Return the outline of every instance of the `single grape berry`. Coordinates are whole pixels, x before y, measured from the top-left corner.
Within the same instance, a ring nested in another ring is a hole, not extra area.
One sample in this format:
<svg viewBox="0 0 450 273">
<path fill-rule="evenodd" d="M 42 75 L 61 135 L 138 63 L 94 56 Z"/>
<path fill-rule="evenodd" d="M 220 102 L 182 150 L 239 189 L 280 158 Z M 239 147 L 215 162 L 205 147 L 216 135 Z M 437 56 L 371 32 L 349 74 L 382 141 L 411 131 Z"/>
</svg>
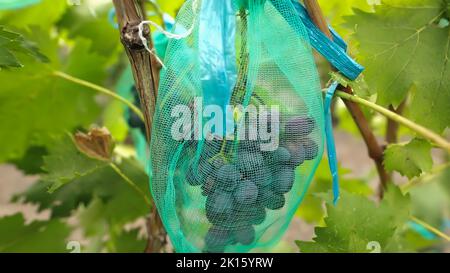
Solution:
<svg viewBox="0 0 450 273">
<path fill-rule="evenodd" d="M 255 239 L 255 230 L 253 226 L 249 225 L 244 227 L 238 228 L 235 230 L 234 231 L 234 237 L 237 242 L 243 245 L 248 245 L 252 244 Z"/>
<path fill-rule="evenodd" d="M 231 192 L 235 190 L 238 181 L 241 177 L 241 175 L 239 171 L 235 165 L 233 164 L 228 164 L 223 166 L 219 169 L 217 173 L 216 184 L 218 188 Z"/>
<path fill-rule="evenodd" d="M 315 159 L 318 155 L 319 147 L 317 143 L 311 139 L 309 138 L 307 138 L 302 141 L 305 152 L 305 159 L 307 160 L 311 160 Z"/>
<path fill-rule="evenodd" d="M 133 111 L 129 111 L 128 124 L 131 128 L 138 129 L 145 133 L 145 124 L 139 116 L 134 112 Z"/>
<path fill-rule="evenodd" d="M 216 226 L 212 226 L 208 231 L 208 232 L 205 237 L 205 251 L 207 252 L 220 253 L 224 252 L 225 247 L 231 242 L 231 232 L 227 229 Z"/>
<path fill-rule="evenodd" d="M 238 167 L 241 172 L 246 175 L 250 174 L 259 168 L 263 166 L 264 166 L 265 162 L 263 157 L 261 153 L 255 152 L 242 152 L 238 155 L 237 159 Z"/>
<path fill-rule="evenodd" d="M 291 158 L 289 164 L 295 167 L 297 167 L 303 164 L 305 160 L 306 156 L 305 149 L 303 145 L 303 144 L 295 142 L 287 142 L 285 145 L 290 153 L 291 154 Z"/>
<path fill-rule="evenodd" d="M 274 175 L 274 180 L 272 186 L 272 188 L 273 192 L 281 194 L 285 194 L 291 191 L 293 187 L 295 179 L 295 172 L 292 168 L 286 167 L 284 167 L 276 172 Z"/>
<path fill-rule="evenodd" d="M 247 206 L 235 204 L 233 210 L 232 217 L 229 221 L 233 223 L 227 227 L 234 228 L 239 228 L 244 227 L 250 225 L 258 225 L 264 222 L 266 215 L 265 207 L 255 204 L 251 206 Z"/>
<path fill-rule="evenodd" d="M 254 225 L 259 225 L 263 223 L 265 221 L 266 217 L 266 211 L 264 207 L 260 206 L 256 206 L 249 210 L 251 211 L 250 215 L 249 220 L 250 218 L 250 223 Z"/>
<path fill-rule="evenodd" d="M 298 139 L 309 135 L 310 134 L 311 134 L 315 127 L 315 123 L 314 119 L 307 117 L 306 118 L 302 117 L 294 117 L 287 122 L 285 128 L 286 135 L 292 138 Z"/>
<path fill-rule="evenodd" d="M 265 187 L 271 184 L 272 182 L 272 174 L 268 166 L 265 165 L 253 170 L 253 172 L 251 172 L 247 173 L 247 178 L 255 183 L 259 188 L 261 187 Z"/>
<path fill-rule="evenodd" d="M 252 205 L 255 203 L 258 196 L 258 188 L 254 182 L 247 180 L 246 180 L 239 182 L 239 183 L 235 192 L 234 193 L 234 197 L 237 204 L 242 205 Z"/>
<path fill-rule="evenodd" d="M 267 208 L 271 210 L 278 210 L 284 207 L 286 200 L 285 201 L 285 196 L 281 194 L 274 194 L 271 200 L 266 207 Z"/>
<path fill-rule="evenodd" d="M 260 191 L 261 193 L 259 197 L 258 196 L 259 202 L 258 203 L 268 209 L 273 210 L 278 210 L 284 207 L 285 203 L 285 199 L 284 195 L 275 193 L 271 188 L 272 187 L 265 187 Z"/>
<path fill-rule="evenodd" d="M 283 147 L 279 147 L 275 152 L 274 150 L 272 157 L 275 163 L 280 163 L 280 164 L 289 162 L 291 159 L 291 154 L 289 150 L 287 148 Z"/>
<path fill-rule="evenodd" d="M 206 201 L 206 215 L 209 221 L 213 224 L 220 225 L 227 221 L 230 217 L 232 213 L 233 207 L 233 197 L 231 193 L 224 191 L 216 189 L 213 194 L 209 195 Z"/>
</svg>

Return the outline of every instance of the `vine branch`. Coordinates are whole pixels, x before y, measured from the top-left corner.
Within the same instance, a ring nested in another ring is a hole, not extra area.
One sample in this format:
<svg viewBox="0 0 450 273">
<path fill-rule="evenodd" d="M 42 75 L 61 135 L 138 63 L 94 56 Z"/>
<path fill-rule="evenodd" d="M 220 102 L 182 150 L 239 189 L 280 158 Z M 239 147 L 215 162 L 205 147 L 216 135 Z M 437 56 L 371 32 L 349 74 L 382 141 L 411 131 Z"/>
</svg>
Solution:
<svg viewBox="0 0 450 273">
<path fill-rule="evenodd" d="M 145 122 L 146 134 L 149 144 L 151 139 L 151 131 L 156 104 L 157 90 L 159 83 L 159 71 L 160 67 L 155 57 L 146 51 L 145 47 L 139 36 L 139 24 L 145 20 L 145 9 L 142 1 L 134 0 L 113 0 L 119 25 L 121 41 L 124 47 L 131 65 L 136 87 L 138 91 Z M 156 207 L 152 201 L 152 208 L 147 223 L 147 228 L 148 238 L 146 252 L 161 252 L 166 245 L 166 233 Z M 150 28 L 146 27 L 144 30 L 144 37 L 150 42 L 149 47 L 153 49 L 153 45 Z M 157 170 L 152 171 L 157 172 Z"/>
<path fill-rule="evenodd" d="M 339 87 L 345 92 L 341 91 L 336 92 L 337 97 L 346 98 L 343 101 L 357 126 L 367 147 L 369 156 L 374 162 L 380 179 L 380 186 L 378 190 L 379 197 L 382 198 L 384 194 L 384 192 L 387 188 L 387 184 L 390 179 L 389 175 L 385 169 L 383 163 L 384 153 L 384 149 L 380 145 L 367 120 L 358 104 L 353 100 L 348 99 L 347 95 L 353 97 L 353 90 L 349 87 Z"/>
<path fill-rule="evenodd" d="M 386 129 L 386 139 L 387 143 L 391 144 L 399 142 L 398 141 L 398 137 L 399 123 L 391 119 L 388 119 Z M 403 112 L 406 106 L 406 100 L 401 103 L 397 109 L 395 109 L 393 105 L 389 106 L 389 110 L 396 113 L 401 115 Z"/>
</svg>

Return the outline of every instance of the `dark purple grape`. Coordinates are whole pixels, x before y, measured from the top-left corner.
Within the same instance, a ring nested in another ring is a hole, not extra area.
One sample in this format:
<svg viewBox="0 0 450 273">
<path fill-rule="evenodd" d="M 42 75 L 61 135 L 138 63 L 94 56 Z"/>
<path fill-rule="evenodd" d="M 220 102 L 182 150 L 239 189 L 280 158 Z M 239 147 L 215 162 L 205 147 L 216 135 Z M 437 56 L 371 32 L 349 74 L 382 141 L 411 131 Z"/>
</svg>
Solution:
<svg viewBox="0 0 450 273">
<path fill-rule="evenodd" d="M 264 222 L 266 215 L 265 207 L 255 204 L 251 206 L 244 205 L 240 205 L 235 203 L 233 210 L 232 217 L 228 222 L 230 224 L 226 227 L 233 228 L 237 228 L 244 227 L 250 225 L 258 225 Z"/>
<path fill-rule="evenodd" d="M 307 117 L 294 117 L 287 122 L 285 127 L 285 131 L 286 135 L 290 138 L 297 139 L 307 136 L 312 133 L 315 127 L 315 123 L 314 119 Z"/>
<path fill-rule="evenodd" d="M 311 139 L 309 138 L 307 138 L 302 141 L 302 142 L 305 152 L 305 159 L 307 160 L 311 160 L 315 159 L 318 155 L 319 147 L 317 143 Z"/>
<path fill-rule="evenodd" d="M 255 239 L 255 230 L 253 226 L 249 225 L 247 226 L 235 229 L 233 233 L 234 233 L 234 239 L 239 243 L 243 245 L 248 245 L 252 244 Z"/>
<path fill-rule="evenodd" d="M 142 120 L 135 112 L 131 111 L 129 111 L 128 124 L 131 128 L 138 129 L 145 134 L 146 130 L 145 128 L 145 124 Z"/>
<path fill-rule="evenodd" d="M 235 165 L 231 164 L 228 164 L 223 166 L 218 170 L 217 175 L 216 182 L 217 188 L 219 188 L 230 192 L 234 191 L 237 185 L 237 183 L 241 177 L 241 175 L 239 171 Z"/>
<path fill-rule="evenodd" d="M 206 216 L 210 222 L 216 225 L 221 225 L 229 219 L 232 213 L 233 207 L 233 198 L 232 193 L 216 189 L 211 195 L 209 195 L 206 201 Z"/>
<path fill-rule="evenodd" d="M 218 253 L 223 253 L 226 246 L 230 243 L 231 243 L 231 237 L 232 235 L 230 231 L 224 228 L 216 226 L 212 226 L 208 231 L 208 232 L 205 237 L 205 251 L 207 252 Z"/>
<path fill-rule="evenodd" d="M 262 224 L 265 221 L 266 217 L 266 211 L 264 207 L 259 206 L 255 206 L 251 208 L 249 208 L 249 215 L 250 223 L 254 225 L 258 225 Z"/>
<path fill-rule="evenodd" d="M 269 186 L 272 182 L 272 178 L 273 180 L 272 174 L 267 166 L 261 166 L 253 171 L 253 172 L 247 174 L 247 178 L 255 183 L 259 188 Z"/>
<path fill-rule="evenodd" d="M 274 150 L 272 157 L 274 162 L 277 163 L 288 163 L 291 159 L 291 154 L 289 150 L 287 148 L 283 147 L 279 147 L 275 152 Z"/>
<path fill-rule="evenodd" d="M 278 210 L 284 207 L 286 200 L 284 196 L 285 195 L 279 194 L 274 194 L 272 198 L 271 197 L 271 201 L 267 204 L 266 208 L 272 210 Z"/>
<path fill-rule="evenodd" d="M 258 203 L 268 209 L 273 210 L 278 210 L 285 206 L 285 199 L 284 195 L 275 193 L 271 188 L 272 187 L 264 187 L 260 192 L 260 194 L 258 198 Z"/>
<path fill-rule="evenodd" d="M 265 162 L 263 157 L 261 153 L 255 152 L 242 152 L 238 154 L 237 161 L 238 167 L 242 174 L 248 175 L 255 171 L 259 168 L 263 166 L 264 166 Z"/>
<path fill-rule="evenodd" d="M 292 168 L 286 167 L 284 167 L 277 171 L 274 175 L 272 187 L 272 189 L 275 193 L 284 194 L 285 194 L 291 191 L 293 187 L 295 180 L 295 172 Z"/>
<path fill-rule="evenodd" d="M 291 155 L 291 158 L 289 164 L 295 167 L 297 167 L 303 164 L 306 156 L 305 151 L 303 144 L 294 142 L 289 142 L 285 144 L 285 145 Z"/>
<path fill-rule="evenodd" d="M 234 193 L 234 198 L 237 203 L 241 205 L 252 205 L 255 203 L 258 196 L 258 188 L 254 182 L 247 180 L 246 180 L 239 182 L 239 183 L 235 192 Z"/>
</svg>

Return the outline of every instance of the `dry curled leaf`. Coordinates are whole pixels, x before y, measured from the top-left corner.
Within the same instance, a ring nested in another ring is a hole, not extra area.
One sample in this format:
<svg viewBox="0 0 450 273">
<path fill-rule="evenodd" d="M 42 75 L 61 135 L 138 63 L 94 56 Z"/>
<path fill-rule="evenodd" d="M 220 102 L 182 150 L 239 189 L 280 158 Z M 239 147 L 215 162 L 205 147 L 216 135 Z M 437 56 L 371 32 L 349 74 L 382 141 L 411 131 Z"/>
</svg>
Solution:
<svg viewBox="0 0 450 273">
<path fill-rule="evenodd" d="M 93 128 L 86 134 L 81 132 L 75 133 L 75 143 L 78 149 L 83 153 L 92 158 L 104 161 L 110 161 L 112 156 L 114 145 L 111 134 L 106 127 L 101 128 Z"/>
</svg>

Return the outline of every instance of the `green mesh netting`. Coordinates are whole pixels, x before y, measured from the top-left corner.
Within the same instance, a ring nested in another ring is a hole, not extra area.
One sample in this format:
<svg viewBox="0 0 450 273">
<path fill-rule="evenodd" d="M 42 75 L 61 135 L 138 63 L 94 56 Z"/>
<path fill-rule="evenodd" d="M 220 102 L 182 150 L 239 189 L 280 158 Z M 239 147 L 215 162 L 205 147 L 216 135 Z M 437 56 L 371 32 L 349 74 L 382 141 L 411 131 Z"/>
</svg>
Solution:
<svg viewBox="0 0 450 273">
<path fill-rule="evenodd" d="M 188 0 L 180 10 L 173 32 L 185 38 L 172 39 L 169 43 L 162 73 L 153 125 L 151 149 L 151 162 L 153 173 L 151 181 L 151 191 L 165 227 L 177 252 L 245 252 L 266 250 L 279 240 L 287 228 L 306 192 L 323 153 L 324 131 L 323 103 L 318 76 L 306 30 L 289 0 L 226 0 L 233 4 L 233 12 L 228 27 L 233 25 L 234 31 L 226 30 L 235 36 L 232 42 L 233 49 L 226 47 L 230 40 L 219 40 L 223 50 L 216 56 L 209 57 L 204 55 L 205 41 L 213 42 L 218 36 L 214 27 L 224 22 L 223 11 L 209 17 L 210 32 L 201 21 L 210 0 Z M 219 80 L 215 90 L 204 63 L 221 64 L 226 68 L 221 75 L 232 85 L 227 97 L 225 84 Z M 224 114 L 225 121 L 210 127 L 203 126 L 213 115 L 200 111 L 202 107 L 211 106 L 215 101 L 222 110 L 232 110 Z M 261 137 L 263 131 L 277 136 L 278 143 Z M 174 136 L 174 127 L 181 120 L 182 125 L 176 133 L 184 134 L 183 140 Z M 250 109 L 278 109 L 278 111 L 258 111 L 256 117 Z M 238 72 L 233 79 L 234 66 Z M 228 126 L 233 121 L 233 128 Z"/>
</svg>

